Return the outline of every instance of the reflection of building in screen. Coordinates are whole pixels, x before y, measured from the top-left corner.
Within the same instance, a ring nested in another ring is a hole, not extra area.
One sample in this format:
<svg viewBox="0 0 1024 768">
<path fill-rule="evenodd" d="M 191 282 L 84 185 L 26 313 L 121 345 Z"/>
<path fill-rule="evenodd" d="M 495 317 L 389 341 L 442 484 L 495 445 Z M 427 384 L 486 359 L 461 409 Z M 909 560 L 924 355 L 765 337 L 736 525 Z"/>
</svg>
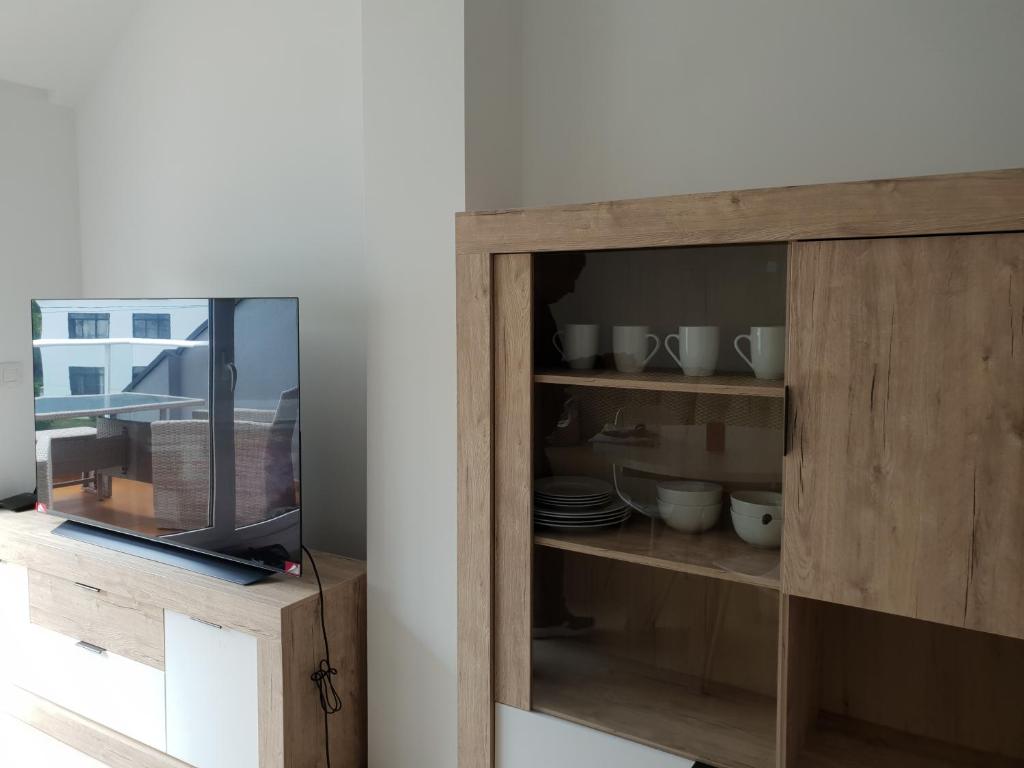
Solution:
<svg viewBox="0 0 1024 768">
<path fill-rule="evenodd" d="M 227 524 L 231 533 L 296 510 L 299 496 L 298 377 L 297 302 L 293 299 L 226 299 L 230 332 L 211 342 L 220 349 L 210 349 L 211 300 L 42 300 L 33 303 L 36 371 L 37 477 L 40 498 L 59 512 L 151 536 L 187 536 L 200 530 L 225 540 L 231 535 L 218 530 Z M 234 434 L 227 441 L 232 455 L 211 461 L 211 379 L 210 358 L 232 361 L 229 391 L 225 392 L 222 364 L 218 400 L 233 411 Z M 211 476 L 215 462 L 234 467 L 233 509 L 211 511 Z M 196 544 L 212 548 L 217 541 L 202 541 Z"/>
<path fill-rule="evenodd" d="M 207 322 L 208 301 L 191 299 L 187 300 L 72 300 L 41 300 L 37 302 L 41 323 L 39 338 L 48 340 L 123 339 L 189 339 Z M 40 349 L 42 372 L 42 391 L 36 394 L 50 396 L 98 394 L 129 390 L 135 374 L 144 372 L 164 351 L 159 346 L 118 344 L 107 346 L 105 345 L 47 346 Z"/>
</svg>

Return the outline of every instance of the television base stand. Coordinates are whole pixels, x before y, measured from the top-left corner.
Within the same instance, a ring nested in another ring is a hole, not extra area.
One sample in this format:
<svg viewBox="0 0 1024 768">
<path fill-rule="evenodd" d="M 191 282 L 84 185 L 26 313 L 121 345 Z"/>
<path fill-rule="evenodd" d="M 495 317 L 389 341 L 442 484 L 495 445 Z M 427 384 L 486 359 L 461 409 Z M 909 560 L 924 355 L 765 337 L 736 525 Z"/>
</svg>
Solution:
<svg viewBox="0 0 1024 768">
<path fill-rule="evenodd" d="M 55 535 L 173 566 L 241 585 L 252 585 L 270 576 L 273 572 L 241 563 L 233 562 L 149 540 L 68 520 L 53 529 Z"/>
</svg>

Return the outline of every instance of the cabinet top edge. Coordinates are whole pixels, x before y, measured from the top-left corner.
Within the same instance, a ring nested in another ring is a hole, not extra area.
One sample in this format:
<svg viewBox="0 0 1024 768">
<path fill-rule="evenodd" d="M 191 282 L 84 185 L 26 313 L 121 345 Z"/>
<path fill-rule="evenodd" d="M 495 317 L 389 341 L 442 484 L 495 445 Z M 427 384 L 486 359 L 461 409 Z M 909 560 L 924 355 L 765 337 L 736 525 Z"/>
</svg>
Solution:
<svg viewBox="0 0 1024 768">
<path fill-rule="evenodd" d="M 1024 229 L 1024 168 L 975 172 L 724 191 L 531 208 L 465 212 L 455 214 L 457 253 L 509 253 L 784 242 L 797 240 L 1011 231 Z"/>
</svg>

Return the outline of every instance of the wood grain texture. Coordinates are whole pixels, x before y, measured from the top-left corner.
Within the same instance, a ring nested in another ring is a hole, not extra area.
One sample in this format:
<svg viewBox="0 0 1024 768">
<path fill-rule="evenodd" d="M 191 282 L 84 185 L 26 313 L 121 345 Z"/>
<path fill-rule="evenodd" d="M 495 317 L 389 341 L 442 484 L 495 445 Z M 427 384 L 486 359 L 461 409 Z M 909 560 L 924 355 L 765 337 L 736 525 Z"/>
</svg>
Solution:
<svg viewBox="0 0 1024 768">
<path fill-rule="evenodd" d="M 533 390 L 532 371 L 532 256 L 528 254 L 501 254 L 493 259 L 494 307 L 494 668 L 495 701 L 526 710 L 530 708 L 531 649 L 532 501 L 533 470 L 532 463 Z"/>
<path fill-rule="evenodd" d="M 117 595 L 121 606 L 129 600 L 243 631 L 256 637 L 261 768 L 284 768 L 293 765 L 321 765 L 323 741 L 318 695 L 309 678 L 322 651 L 318 607 L 318 591 L 313 569 L 307 565 L 302 577 L 274 576 L 257 584 L 244 587 L 49 534 L 59 520 L 32 512 L 20 514 L 0 513 L 0 560 L 31 565 L 36 577 L 74 579 L 103 590 L 102 595 Z M 359 767 L 366 761 L 365 714 L 365 563 L 325 553 L 314 553 L 323 583 L 333 664 L 342 673 L 338 681 L 347 708 L 332 720 L 332 764 Z M 107 729 L 83 736 L 78 731 L 85 727 L 100 727 L 80 718 L 65 729 L 69 739 L 105 740 Z M 293 750 L 305 751 L 310 743 L 320 746 L 320 756 L 292 761 L 287 758 Z M 152 763 L 155 766 L 180 766 L 180 762 Z M 77 601 L 95 596 L 90 592 L 76 597 Z M 131 765 L 151 765 L 141 758 Z"/>
<path fill-rule="evenodd" d="M 697 393 L 736 396 L 783 398 L 784 386 L 782 381 L 758 380 L 754 376 L 736 375 L 721 375 L 702 377 L 689 377 L 680 373 L 657 371 L 629 374 L 616 371 L 593 371 L 547 370 L 535 374 L 534 379 L 537 383 L 634 390 Z"/>
<path fill-rule="evenodd" d="M 286 736 L 285 730 L 284 693 L 284 665 L 282 641 L 276 638 L 260 638 L 257 643 L 259 763 L 261 768 L 279 768 L 286 765 L 284 756 Z M 305 729 L 305 735 L 314 739 L 311 722 Z"/>
<path fill-rule="evenodd" d="M 458 500 L 458 760 L 461 768 L 474 768 L 493 765 L 494 755 L 493 620 L 493 388 L 492 341 L 492 276 L 490 255 L 486 253 L 461 255 L 457 258 Z"/>
<path fill-rule="evenodd" d="M 772 698 L 729 686 L 707 685 L 695 676 L 654 674 L 645 666 L 578 649 L 571 640 L 549 640 L 537 643 L 534 709 L 691 759 L 705 761 L 719 768 L 772 768 L 774 761 L 775 702 Z"/>
<path fill-rule="evenodd" d="M 787 241 L 818 239 L 1013 231 L 1024 229 L 1024 169 L 700 194 L 550 207 L 537 209 L 466 213 L 455 216 L 458 253 L 538 252 Z"/>
<path fill-rule="evenodd" d="M 25 723 L 112 768 L 190 768 L 186 764 L 170 756 L 87 719 L 19 688 L 12 687 L 0 689 L 0 708 Z M 2 744 L 0 746 L 0 758 L 4 757 Z"/>
<path fill-rule="evenodd" d="M 0 512 L 0 559 L 18 563 L 31 563 L 33 570 L 68 580 L 87 583 L 108 593 L 121 595 L 143 604 L 154 605 L 259 637 L 280 638 L 280 611 L 285 607 L 317 594 L 316 582 L 310 569 L 306 568 L 301 579 L 284 575 L 275 575 L 255 585 L 245 586 L 232 584 L 168 565 L 52 535 L 50 531 L 64 520 L 34 512 L 11 514 Z M 324 553 L 318 560 L 325 581 L 357 578 L 365 573 L 365 563 Z"/>
<path fill-rule="evenodd" d="M 1024 761 L 1024 641 L 989 634 L 824 603 L 812 603 L 821 626 L 820 710 L 856 721 L 871 722 L 917 736 Z"/>
<path fill-rule="evenodd" d="M 594 630 L 574 639 L 574 647 L 640 665 L 652 676 L 680 674 L 700 679 L 707 683 L 727 685 L 774 698 L 777 691 L 778 594 L 771 590 L 571 553 L 547 553 L 543 549 L 535 556 L 539 567 L 535 576 L 540 590 L 560 589 L 569 613 L 594 619 Z M 538 639 L 534 643 L 534 653 L 546 640 Z"/>
<path fill-rule="evenodd" d="M 366 588 L 365 577 L 345 583 L 325 592 L 327 631 L 332 647 L 331 665 L 339 671 L 334 683 L 343 703 L 341 711 L 328 717 L 332 768 L 364 768 L 367 764 L 366 676 L 365 655 L 366 629 Z M 310 599 L 285 609 L 282 619 L 283 701 L 284 719 L 284 766 L 326 767 L 323 730 L 323 716 L 311 675 L 325 655 L 319 617 L 318 599 Z M 354 653 L 339 654 L 336 649 L 357 649 Z"/>
<path fill-rule="evenodd" d="M 808 733 L 812 731 L 818 718 L 821 656 L 820 624 L 813 602 L 782 594 L 780 606 L 778 725 L 777 733 L 778 747 L 778 767 L 783 768 L 795 768 L 803 751 Z"/>
<path fill-rule="evenodd" d="M 786 513 L 782 587 L 789 593 L 1024 638 L 1024 517 L 1019 510 L 1024 493 L 1024 397 L 1024 234 L 797 243 L 791 248 L 787 377 L 793 399 L 790 411 L 793 448 L 785 460 Z"/>
<path fill-rule="evenodd" d="M 731 529 L 719 528 L 697 535 L 679 533 L 656 521 L 635 514 L 631 521 L 621 526 L 596 531 L 570 532 L 538 529 L 534 542 L 539 546 L 575 552 L 662 569 L 779 590 L 779 551 L 758 549 L 742 541 Z"/>
<path fill-rule="evenodd" d="M 164 642 L 163 609 L 110 592 L 92 592 L 75 583 L 29 569 L 30 619 L 32 623 L 105 649 L 122 656 L 162 670 L 164 666 Z"/>
<path fill-rule="evenodd" d="M 863 722 L 854 721 L 843 718 L 825 717 L 809 735 L 806 746 L 795 765 L 800 768 L 1021 768 L 1023 761 L 952 745 L 947 742 L 914 736 L 901 731 Z"/>
</svg>

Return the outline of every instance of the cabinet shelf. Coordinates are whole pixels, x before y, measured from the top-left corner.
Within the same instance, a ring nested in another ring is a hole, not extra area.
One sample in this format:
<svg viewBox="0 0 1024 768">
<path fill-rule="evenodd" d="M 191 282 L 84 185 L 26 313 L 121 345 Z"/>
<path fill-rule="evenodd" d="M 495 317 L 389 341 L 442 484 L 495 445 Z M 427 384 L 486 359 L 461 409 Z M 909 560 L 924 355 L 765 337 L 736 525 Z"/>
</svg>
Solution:
<svg viewBox="0 0 1024 768">
<path fill-rule="evenodd" d="M 538 371 L 534 376 L 535 383 L 619 389 L 711 394 L 737 396 L 784 398 L 784 382 L 761 380 L 751 375 L 726 374 L 703 377 L 690 377 L 678 372 L 664 371 L 647 371 L 639 373 L 623 373 L 616 371 L 583 371 L 554 369 Z"/>
<path fill-rule="evenodd" d="M 720 528 L 694 535 L 679 533 L 659 522 L 636 515 L 622 526 L 596 531 L 566 532 L 538 529 L 535 535 L 536 545 L 680 572 L 778 590 L 780 586 L 779 571 L 779 551 L 755 548 L 743 541 L 730 529 Z"/>
<path fill-rule="evenodd" d="M 598 653 L 575 640 L 535 640 L 534 644 L 533 709 L 694 760 L 705 761 L 720 768 L 768 768 L 775 763 L 776 702 L 773 698 L 729 686 L 703 683 L 699 677 L 678 674 L 666 679 L 664 671 Z"/>
<path fill-rule="evenodd" d="M 967 766 L 985 766 L 989 768 L 1022 768 L 1024 761 L 985 752 L 978 751 L 839 716 L 823 715 L 810 733 L 796 763 L 797 768 L 861 768 L 866 765 L 875 768 L 963 768 Z"/>
</svg>

